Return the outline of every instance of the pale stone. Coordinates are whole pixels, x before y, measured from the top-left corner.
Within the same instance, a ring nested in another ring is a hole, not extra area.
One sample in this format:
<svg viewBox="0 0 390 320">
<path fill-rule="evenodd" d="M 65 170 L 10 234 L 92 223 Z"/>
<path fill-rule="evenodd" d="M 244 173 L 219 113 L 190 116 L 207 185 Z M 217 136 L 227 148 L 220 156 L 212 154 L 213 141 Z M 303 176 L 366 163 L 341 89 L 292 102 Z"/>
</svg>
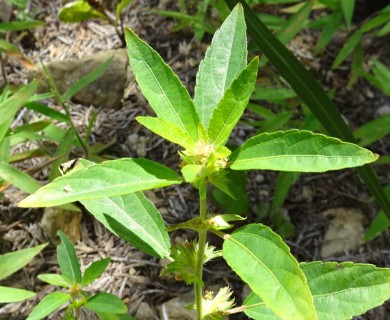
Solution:
<svg viewBox="0 0 390 320">
<path fill-rule="evenodd" d="M 160 319 L 179 320 L 192 320 L 196 319 L 196 310 L 189 310 L 185 308 L 194 302 L 194 293 L 195 292 L 191 291 L 187 293 L 179 296 L 168 301 L 164 303 L 158 307 L 160 315 Z"/>
<path fill-rule="evenodd" d="M 130 83 L 135 81 L 129 65 L 126 49 L 112 50 L 103 51 L 90 55 L 86 56 L 80 59 L 72 59 L 49 62 L 45 64 L 54 80 L 61 94 L 83 77 L 100 66 L 109 59 L 112 58 L 112 62 L 103 75 L 98 78 L 88 86 L 77 93 L 71 100 L 86 105 L 103 106 L 101 107 L 112 108 L 120 106 L 122 98 L 124 97 L 124 92 Z M 49 89 L 46 81 L 42 81 L 39 88 L 39 92 L 47 92 Z M 37 76 L 37 73 L 31 73 L 30 78 Z M 42 78 L 45 79 L 44 74 L 40 71 Z"/>
<path fill-rule="evenodd" d="M 152 320 L 156 319 L 152 309 L 151 308 L 147 303 L 143 302 L 142 301 L 138 307 L 135 317 L 138 320 Z"/>
<path fill-rule="evenodd" d="M 50 241 L 55 244 L 58 244 L 59 242 L 57 235 L 57 230 L 63 231 L 67 236 L 74 244 L 80 241 L 81 235 L 80 227 L 80 223 L 82 218 L 82 212 L 77 212 L 65 210 L 58 207 L 49 207 L 45 208 L 43 216 L 40 225 L 42 229 Z"/>
<path fill-rule="evenodd" d="M 323 212 L 321 214 L 330 220 L 329 226 L 324 238 L 324 240 L 321 249 L 321 257 L 328 257 L 355 250 L 363 243 L 364 225 L 366 218 L 360 210 L 353 208 L 333 208 L 335 209 L 330 209 Z"/>
</svg>

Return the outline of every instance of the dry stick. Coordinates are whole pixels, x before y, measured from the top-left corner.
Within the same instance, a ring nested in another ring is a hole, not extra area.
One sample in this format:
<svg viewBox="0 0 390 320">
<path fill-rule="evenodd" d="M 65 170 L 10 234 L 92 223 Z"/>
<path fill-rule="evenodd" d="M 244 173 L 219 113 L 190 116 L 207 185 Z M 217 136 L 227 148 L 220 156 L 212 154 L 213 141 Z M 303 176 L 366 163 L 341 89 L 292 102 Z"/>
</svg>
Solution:
<svg viewBox="0 0 390 320">
<path fill-rule="evenodd" d="M 8 85 L 8 82 L 5 71 L 4 62 L 2 53 L 0 51 L 0 63 L 2 75 L 5 85 Z"/>
</svg>

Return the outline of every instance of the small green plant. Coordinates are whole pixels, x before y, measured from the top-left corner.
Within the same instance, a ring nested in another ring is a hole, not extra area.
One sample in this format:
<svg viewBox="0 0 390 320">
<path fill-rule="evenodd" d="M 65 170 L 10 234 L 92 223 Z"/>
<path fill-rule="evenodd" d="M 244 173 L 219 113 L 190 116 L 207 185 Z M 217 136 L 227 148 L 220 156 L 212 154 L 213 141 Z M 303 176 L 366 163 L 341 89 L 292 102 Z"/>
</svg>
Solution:
<svg viewBox="0 0 390 320">
<path fill-rule="evenodd" d="M 71 242 L 62 231 L 58 231 L 58 235 L 61 239 L 61 243 L 57 248 L 57 259 L 61 269 L 62 274 L 42 274 L 38 276 L 39 279 L 48 283 L 68 290 L 68 293 L 60 292 L 53 292 L 44 297 L 29 315 L 28 320 L 38 320 L 44 318 L 62 306 L 68 304 L 63 319 L 70 320 L 75 319 L 79 319 L 80 308 L 84 308 L 95 312 L 101 320 L 110 319 L 115 319 L 132 320 L 126 314 L 128 309 L 123 302 L 116 296 L 108 293 L 102 292 L 95 294 L 91 294 L 85 291 L 84 288 L 100 277 L 107 267 L 110 261 L 110 258 L 99 260 L 92 263 L 85 271 L 82 275 L 74 247 Z M 119 316 L 116 318 L 112 317 Z"/>
<path fill-rule="evenodd" d="M 88 0 L 76 0 L 68 3 L 62 7 L 58 14 L 58 18 L 62 21 L 70 23 L 77 23 L 96 18 L 104 20 L 108 22 L 115 27 L 116 32 L 119 38 L 122 42 L 125 46 L 124 34 L 123 19 L 122 14 L 129 5 L 132 0 L 126 0 L 116 1 L 115 12 L 112 12 L 108 9 L 107 2 L 102 1 Z"/>
<path fill-rule="evenodd" d="M 22 268 L 30 262 L 39 252 L 45 248 L 47 244 L 43 244 L 38 246 L 26 249 L 24 249 L 0 255 L 0 281 L 8 277 Z M 34 292 L 22 289 L 10 288 L 11 287 L 0 286 L 0 303 L 9 303 L 16 302 L 31 298 L 36 295 Z"/>
<path fill-rule="evenodd" d="M 198 1 L 178 1 L 179 11 L 169 11 L 153 10 L 154 13 L 176 19 L 179 22 L 171 29 L 174 31 L 178 31 L 188 27 L 193 29 L 196 40 L 201 41 L 206 33 L 213 34 L 221 23 L 221 20 L 227 16 L 229 12 L 229 10 L 224 1 L 219 0 L 215 1 L 206 0 Z M 211 12 L 214 11 L 214 16 Z"/>
<path fill-rule="evenodd" d="M 280 236 L 263 224 L 249 224 L 229 234 L 226 230 L 230 229 L 234 222 L 244 219 L 236 214 L 210 213 L 207 208 L 208 186 L 212 185 L 231 197 L 235 197 L 234 186 L 229 177 L 232 172 L 250 170 L 276 170 L 288 172 L 320 172 L 358 166 L 375 161 L 379 156 L 357 145 L 310 131 L 291 130 L 257 134 L 232 151 L 226 145 L 232 130 L 241 116 L 250 98 L 256 81 L 259 61 L 257 56 L 247 65 L 246 26 L 242 7 L 237 5 L 216 33 L 197 74 L 194 98 L 192 99 L 178 78 L 155 51 L 128 29 L 126 35 L 130 63 L 139 85 L 158 117 L 137 117 L 138 121 L 155 133 L 181 146 L 183 150 L 179 151 L 181 175 L 167 167 L 147 159 L 135 159 L 125 158 L 96 164 L 81 158 L 70 171 L 23 200 L 19 205 L 23 207 L 55 206 L 74 201 L 78 201 L 111 231 L 143 251 L 157 257 L 168 257 L 171 261 L 163 273 L 175 272 L 176 278 L 194 286 L 195 299 L 192 306 L 196 311 L 198 319 L 222 319 L 224 315 L 242 312 L 255 319 L 313 320 L 318 319 L 348 319 L 382 303 L 390 297 L 390 269 L 383 269 L 367 264 L 325 262 L 298 263 Z M 165 228 L 161 215 L 153 204 L 143 195 L 142 191 L 183 183 L 190 183 L 199 193 L 199 216 Z M 215 294 L 204 290 L 203 269 L 206 262 L 222 256 L 238 275 L 253 290 L 241 306 L 235 307 L 231 289 L 225 287 Z M 168 231 L 184 228 L 194 230 L 198 236 L 194 240 L 171 246 Z M 222 250 L 218 250 L 207 243 L 207 232 L 212 232 L 223 239 Z"/>
<path fill-rule="evenodd" d="M 83 153 L 85 157 L 96 162 L 100 162 L 109 158 L 99 154 L 114 143 L 112 141 L 106 144 L 89 144 L 89 140 L 97 113 L 92 115 L 84 138 L 79 134 L 71 118 L 68 101 L 74 95 L 103 74 L 112 61 L 108 60 L 96 69 L 92 71 L 68 88 L 64 93 L 60 94 L 48 70 L 44 67 L 52 93 L 48 93 L 39 95 L 35 94 L 38 84 L 37 79 L 15 90 L 10 86 L 6 86 L 0 93 L 0 113 L 3 115 L 0 120 L 0 180 L 0 191 L 4 191 L 11 184 L 28 193 L 32 193 L 41 187 L 40 183 L 32 177 L 34 170 L 27 173 L 15 168 L 14 163 L 35 157 L 46 157 L 47 161 L 43 166 L 51 166 L 49 181 L 60 175 L 59 165 L 69 160 L 72 153 Z M 28 117 L 23 118 L 25 124 L 11 128 L 15 117 L 22 107 L 36 111 L 36 116 L 33 121 Z M 35 143 L 36 148 L 18 153 L 10 154 L 10 148 L 27 141 Z M 41 99 L 54 97 L 63 109 L 63 113 L 39 102 Z M 45 146 L 44 141 L 48 141 L 58 146 L 54 152 Z M 67 123 L 67 128 L 60 127 L 59 123 Z M 67 209 L 80 210 L 72 206 Z"/>
</svg>

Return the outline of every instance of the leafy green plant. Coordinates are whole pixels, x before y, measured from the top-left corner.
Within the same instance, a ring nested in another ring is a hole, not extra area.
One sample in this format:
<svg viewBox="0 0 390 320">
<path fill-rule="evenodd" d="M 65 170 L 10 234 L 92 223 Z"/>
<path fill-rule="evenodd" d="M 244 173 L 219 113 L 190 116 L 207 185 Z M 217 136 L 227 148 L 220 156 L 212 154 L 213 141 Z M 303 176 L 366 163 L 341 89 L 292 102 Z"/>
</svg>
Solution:
<svg viewBox="0 0 390 320">
<path fill-rule="evenodd" d="M 128 29 L 126 35 L 130 63 L 139 85 L 158 117 L 137 117 L 138 121 L 155 133 L 181 146 L 181 175 L 167 167 L 149 160 L 125 158 L 97 164 L 81 159 L 70 171 L 23 200 L 19 207 L 37 207 L 59 205 L 77 200 L 110 230 L 138 248 L 157 257 L 169 257 L 171 261 L 163 273 L 174 273 L 188 284 L 194 284 L 195 301 L 192 308 L 196 309 L 198 319 L 221 319 L 224 315 L 242 312 L 256 319 L 348 319 L 382 303 L 390 297 L 390 269 L 382 269 L 366 264 L 316 262 L 299 264 L 281 238 L 267 226 L 260 224 L 249 224 L 229 234 L 224 232 L 232 227 L 232 222 L 244 219 L 236 214 L 212 214 L 207 210 L 208 185 L 212 185 L 234 198 L 234 189 L 228 175 L 233 171 L 258 170 L 274 170 L 290 172 L 320 172 L 358 166 L 375 161 L 378 156 L 361 147 L 338 139 L 304 130 L 291 130 L 257 134 L 232 151 L 226 145 L 232 130 L 241 116 L 249 100 L 256 81 L 259 61 L 256 57 L 247 65 L 246 32 L 243 8 L 237 5 L 216 33 L 198 72 L 193 100 L 178 78 L 155 51 Z M 162 218 L 155 206 L 145 198 L 141 191 L 189 182 L 199 193 L 199 216 L 165 228 Z M 203 268 L 205 263 L 222 255 L 228 264 L 253 291 L 243 306 L 235 307 L 230 288 L 223 288 L 215 295 L 204 291 Z M 184 228 L 194 230 L 198 235 L 195 240 L 171 247 L 168 231 Z M 206 238 L 209 231 L 223 238 L 223 246 L 221 251 L 208 244 Z"/>
<path fill-rule="evenodd" d="M 253 40 L 260 48 L 280 74 L 290 85 L 317 119 L 327 132 L 339 138 L 356 144 L 357 142 L 352 133 L 338 111 L 335 105 L 316 80 L 283 44 L 275 37 L 272 34 L 246 3 L 245 1 L 229 0 L 225 0 L 231 9 L 239 2 L 243 5 L 248 26 L 248 32 Z M 375 171 L 369 166 L 358 167 L 357 170 L 377 202 L 381 207 L 388 219 L 390 216 L 390 202 L 378 180 Z"/>
<path fill-rule="evenodd" d="M 11 21 L 0 22 L 0 68 L 2 72 L 3 79 L 5 84 L 7 84 L 7 80 L 4 68 L 4 59 L 2 54 L 3 52 L 9 57 L 17 60 L 26 67 L 31 69 L 34 68 L 34 64 L 22 53 L 18 47 L 9 41 L 8 36 L 6 40 L 1 38 L 1 34 L 8 34 L 11 32 L 29 30 L 35 28 L 44 24 L 44 21 L 34 20 L 25 10 L 27 5 L 27 1 L 8 1 L 17 8 L 15 16 Z"/>
<path fill-rule="evenodd" d="M 45 248 L 47 244 L 43 244 L 38 246 L 26 249 L 24 249 L 0 255 L 0 281 L 8 277 L 22 268 L 30 262 L 41 250 Z M 31 298 L 36 295 L 34 292 L 22 289 L 10 288 L 11 287 L 0 286 L 0 303 L 9 303 L 16 302 Z"/>
<path fill-rule="evenodd" d="M 61 239 L 61 243 L 57 248 L 57 259 L 61 269 L 62 274 L 42 274 L 38 276 L 39 279 L 48 283 L 68 290 L 68 294 L 60 291 L 51 293 L 44 297 L 27 318 L 29 320 L 38 320 L 44 318 L 62 306 L 68 303 L 63 320 L 79 319 L 80 308 L 84 308 L 95 312 L 101 320 L 108 319 L 116 319 L 131 320 L 132 318 L 126 315 L 128 309 L 123 302 L 116 296 L 105 292 L 101 292 L 96 294 L 90 294 L 83 289 L 101 276 L 110 262 L 110 258 L 94 261 L 85 271 L 82 275 L 80 267 L 74 247 L 71 242 L 64 233 L 58 230 L 58 235 Z"/>
<path fill-rule="evenodd" d="M 48 159 L 45 165 L 51 165 L 50 181 L 60 174 L 59 165 L 69 160 L 71 153 L 78 149 L 82 149 L 86 158 L 99 162 L 108 159 L 100 154 L 113 143 L 89 145 L 89 139 L 93 125 L 97 115 L 96 113 L 91 117 L 86 134 L 83 138 L 78 132 L 71 118 L 68 103 L 70 98 L 103 74 L 112 61 L 108 60 L 100 66 L 75 83 L 62 94 L 60 94 L 51 76 L 45 68 L 52 93 L 37 95 L 35 93 L 38 84 L 36 80 L 26 85 L 22 86 L 14 93 L 9 85 L 0 93 L 0 112 L 4 115 L 0 120 L 0 178 L 5 181 L 0 183 L 0 192 L 11 184 L 28 193 L 32 193 L 41 187 L 40 183 L 32 177 L 33 169 L 28 174 L 16 168 L 13 164 L 34 157 L 44 157 Z M 32 122 L 26 118 L 26 124 L 11 128 L 11 124 L 22 106 L 30 110 L 34 110 L 40 118 Z M 10 148 L 27 141 L 35 142 L 38 148 L 10 155 Z M 54 97 L 59 105 L 63 107 L 64 114 L 39 102 L 41 99 Z M 57 146 L 54 152 L 45 147 L 42 141 L 49 141 Z M 66 123 L 69 128 L 61 128 L 60 123 Z M 67 209 L 80 210 L 72 206 Z"/>
<path fill-rule="evenodd" d="M 200 42 L 206 33 L 213 34 L 221 23 L 223 18 L 224 18 L 228 15 L 229 11 L 224 1 L 219 0 L 215 1 L 206 0 L 198 1 L 178 1 L 179 11 L 157 10 L 153 10 L 154 13 L 176 19 L 179 22 L 171 29 L 174 31 L 178 31 L 187 28 L 193 29 L 195 37 Z"/>
<path fill-rule="evenodd" d="M 119 38 L 125 46 L 124 35 L 123 19 L 122 14 L 129 5 L 132 0 L 124 0 L 116 1 L 115 9 L 112 13 L 108 8 L 107 4 L 103 1 L 76 0 L 68 3 L 61 8 L 58 14 L 58 18 L 62 21 L 70 23 L 76 23 L 83 22 L 95 18 L 102 19 L 108 22 L 114 26 L 117 34 Z"/>
</svg>

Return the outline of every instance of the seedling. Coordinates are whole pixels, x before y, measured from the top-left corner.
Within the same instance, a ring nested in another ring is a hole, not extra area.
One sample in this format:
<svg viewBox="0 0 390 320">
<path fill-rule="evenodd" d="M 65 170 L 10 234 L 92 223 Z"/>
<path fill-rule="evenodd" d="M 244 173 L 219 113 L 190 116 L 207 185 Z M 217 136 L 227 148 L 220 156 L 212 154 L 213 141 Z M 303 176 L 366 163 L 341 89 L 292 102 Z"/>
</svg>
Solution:
<svg viewBox="0 0 390 320">
<path fill-rule="evenodd" d="M 174 272 L 177 278 L 194 285 L 195 299 L 192 307 L 196 309 L 197 319 L 221 319 L 225 315 L 242 312 L 255 319 L 311 320 L 316 319 L 348 319 L 382 303 L 390 297 L 390 269 L 382 269 L 366 264 L 323 262 L 298 263 L 283 240 L 267 226 L 260 224 L 249 224 L 231 233 L 225 233 L 240 216 L 233 214 L 210 214 L 207 209 L 207 187 L 211 184 L 231 197 L 236 197 L 228 174 L 233 171 L 256 170 L 276 170 L 290 172 L 320 172 L 358 166 L 375 161 L 379 157 L 365 148 L 327 136 L 306 131 L 292 130 L 258 134 L 248 140 L 232 152 L 225 144 L 247 105 L 257 79 L 258 57 L 247 64 L 246 28 L 242 6 L 238 4 L 216 33 L 198 72 L 194 98 L 192 99 L 178 78 L 155 51 L 128 29 L 126 35 L 130 64 L 143 93 L 158 117 L 137 117 L 138 121 L 155 133 L 177 144 L 184 149 L 179 152 L 181 175 L 167 167 L 149 160 L 124 158 L 98 164 L 82 159 L 69 172 L 43 187 L 20 203 L 22 207 L 54 206 L 77 200 L 111 231 L 145 252 L 158 257 L 168 257 L 172 260 L 163 273 Z M 188 182 L 197 189 L 199 194 L 199 217 L 165 228 L 163 220 L 155 206 L 140 191 Z M 229 265 L 252 290 L 242 306 L 235 307 L 231 289 L 222 287 L 216 295 L 204 291 L 203 268 L 205 263 L 222 255 Z M 192 229 L 198 234 L 195 240 L 171 247 L 168 231 L 181 228 Z M 219 251 L 207 243 L 206 237 L 209 231 L 223 238 L 223 249 Z M 65 192 L 64 186 L 71 186 L 72 192 Z"/>
<path fill-rule="evenodd" d="M 116 319 L 131 320 L 132 318 L 126 315 L 128 309 L 123 302 L 117 296 L 104 292 L 102 292 L 92 295 L 85 291 L 84 288 L 100 277 L 107 267 L 110 261 L 110 258 L 99 260 L 92 263 L 85 271 L 82 275 L 76 253 L 73 245 L 63 232 L 58 231 L 58 234 L 61 239 L 61 243 L 57 248 L 57 257 L 61 270 L 62 274 L 42 274 L 38 276 L 39 279 L 53 285 L 68 289 L 68 293 L 60 292 L 61 291 L 51 293 L 44 297 L 31 313 L 27 319 L 30 320 L 38 320 L 44 318 L 62 306 L 68 303 L 63 320 L 79 319 L 80 308 L 84 308 L 92 311 L 96 313 L 100 319 Z"/>
<path fill-rule="evenodd" d="M 26 249 L 24 249 L 0 255 L 0 281 L 8 277 L 29 263 L 41 250 L 45 248 L 47 244 L 43 244 L 38 246 Z M 9 303 L 16 302 L 31 298 L 36 295 L 34 292 L 22 289 L 13 288 L 4 286 L 0 286 L 0 303 Z"/>
</svg>

